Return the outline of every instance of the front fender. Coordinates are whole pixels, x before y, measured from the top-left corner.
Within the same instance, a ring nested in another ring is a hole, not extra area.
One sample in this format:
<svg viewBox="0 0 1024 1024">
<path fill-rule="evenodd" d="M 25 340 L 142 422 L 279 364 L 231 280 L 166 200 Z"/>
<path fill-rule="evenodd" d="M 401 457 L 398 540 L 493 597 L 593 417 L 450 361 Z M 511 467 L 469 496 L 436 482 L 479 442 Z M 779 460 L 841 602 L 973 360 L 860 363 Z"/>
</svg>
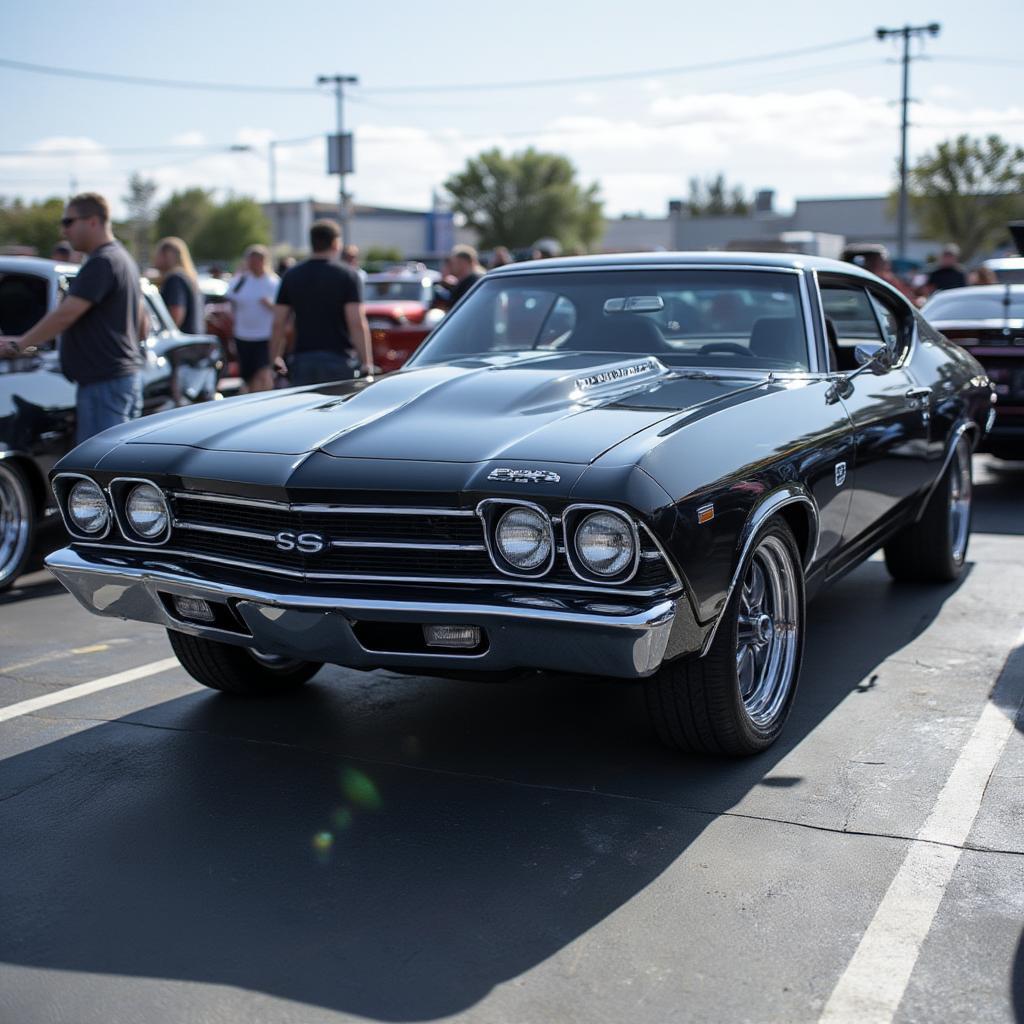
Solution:
<svg viewBox="0 0 1024 1024">
<path fill-rule="evenodd" d="M 763 525 L 776 515 L 782 515 L 792 528 L 803 557 L 803 565 L 805 573 L 814 562 L 819 536 L 819 512 L 813 497 L 802 484 L 794 482 L 782 485 L 764 496 L 751 510 L 739 534 L 730 582 L 701 648 L 702 657 L 709 650 L 736 586 L 750 550 Z"/>
</svg>

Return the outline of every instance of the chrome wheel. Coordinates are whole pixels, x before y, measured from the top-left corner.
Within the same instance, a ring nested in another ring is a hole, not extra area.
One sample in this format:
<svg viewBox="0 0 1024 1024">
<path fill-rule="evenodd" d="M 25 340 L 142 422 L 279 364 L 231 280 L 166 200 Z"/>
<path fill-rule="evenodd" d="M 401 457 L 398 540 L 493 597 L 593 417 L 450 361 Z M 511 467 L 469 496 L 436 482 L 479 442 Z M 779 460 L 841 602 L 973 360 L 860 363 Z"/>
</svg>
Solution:
<svg viewBox="0 0 1024 1024">
<path fill-rule="evenodd" d="M 32 531 L 32 507 L 20 475 L 0 462 L 0 587 L 6 586 L 19 571 L 26 555 Z"/>
<path fill-rule="evenodd" d="M 736 672 L 744 708 L 751 721 L 759 727 L 769 727 L 785 707 L 795 679 L 799 652 L 800 593 L 795 566 L 787 546 L 777 536 L 766 536 L 755 550 L 744 578 L 738 604 L 736 659 Z"/>
<path fill-rule="evenodd" d="M 967 442 L 962 437 L 958 442 L 950 467 L 949 510 L 949 519 L 952 559 L 958 565 L 964 561 L 969 537 L 972 490 L 971 455 Z"/>
</svg>

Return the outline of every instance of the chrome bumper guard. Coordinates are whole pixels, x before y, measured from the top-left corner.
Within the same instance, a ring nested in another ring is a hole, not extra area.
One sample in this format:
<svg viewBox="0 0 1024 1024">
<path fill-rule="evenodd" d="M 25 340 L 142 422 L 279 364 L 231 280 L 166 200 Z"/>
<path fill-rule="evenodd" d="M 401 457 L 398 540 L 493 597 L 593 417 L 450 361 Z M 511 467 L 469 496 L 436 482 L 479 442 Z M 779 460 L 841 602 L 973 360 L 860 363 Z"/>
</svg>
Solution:
<svg viewBox="0 0 1024 1024">
<path fill-rule="evenodd" d="M 678 597 L 656 599 L 653 604 L 617 599 L 615 594 L 563 598 L 502 593 L 482 600 L 402 600 L 288 592 L 283 582 L 275 592 L 210 581 L 180 566 L 156 559 L 130 560 L 101 555 L 85 555 L 66 547 L 47 556 L 46 566 L 86 609 L 96 614 L 152 623 L 200 637 L 259 649 L 265 653 L 366 669 L 503 671 L 513 669 L 536 669 L 623 678 L 642 678 L 655 672 L 663 660 L 676 617 Z M 474 625 L 482 630 L 481 650 L 465 651 L 374 649 L 388 646 L 388 623 L 421 625 L 436 624 Z M 175 596 L 203 599 L 218 610 L 217 626 L 182 619 L 175 613 Z M 367 636 L 386 639 L 383 643 L 366 640 Z"/>
</svg>

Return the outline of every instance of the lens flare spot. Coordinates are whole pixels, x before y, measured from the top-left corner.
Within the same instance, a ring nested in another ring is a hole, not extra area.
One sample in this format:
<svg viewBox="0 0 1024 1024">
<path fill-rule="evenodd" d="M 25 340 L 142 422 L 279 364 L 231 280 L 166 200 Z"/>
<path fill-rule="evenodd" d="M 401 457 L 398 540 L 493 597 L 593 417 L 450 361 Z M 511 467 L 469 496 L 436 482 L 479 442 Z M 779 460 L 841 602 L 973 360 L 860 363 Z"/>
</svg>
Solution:
<svg viewBox="0 0 1024 1024">
<path fill-rule="evenodd" d="M 325 858 L 330 854 L 333 844 L 334 838 L 331 832 L 323 831 L 316 834 L 313 838 L 312 844 L 315 852 L 321 859 Z"/>
<path fill-rule="evenodd" d="M 364 809 L 375 810 L 381 806 L 381 798 L 375 785 L 369 777 L 355 769 L 347 768 L 342 771 L 341 778 L 341 787 L 346 797 L 354 804 Z"/>
<path fill-rule="evenodd" d="M 345 830 L 351 825 L 353 818 L 351 810 L 347 808 L 340 808 L 335 810 L 332 816 L 332 823 L 339 832 Z"/>
</svg>

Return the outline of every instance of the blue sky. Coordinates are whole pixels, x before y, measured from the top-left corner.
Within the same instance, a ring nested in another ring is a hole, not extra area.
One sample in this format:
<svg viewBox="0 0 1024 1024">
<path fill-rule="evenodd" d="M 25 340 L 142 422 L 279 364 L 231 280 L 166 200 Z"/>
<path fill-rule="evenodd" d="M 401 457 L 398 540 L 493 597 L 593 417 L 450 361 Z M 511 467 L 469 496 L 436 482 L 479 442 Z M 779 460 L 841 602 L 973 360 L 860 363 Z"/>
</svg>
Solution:
<svg viewBox="0 0 1024 1024">
<path fill-rule="evenodd" d="M 961 131 L 995 131 L 1024 144 L 1024 4 L 1017 0 L 845 4 L 735 0 L 721 5 L 653 0 L 559 4 L 536 0 L 470 5 L 311 3 L 142 4 L 101 0 L 30 5 L 0 0 L 0 59 L 125 75 L 310 88 L 317 74 L 340 72 L 360 77 L 345 108 L 347 124 L 356 134 L 356 172 L 348 186 L 358 202 L 422 208 L 448 175 L 485 146 L 519 149 L 531 144 L 570 155 L 585 182 L 599 181 L 608 212 L 663 213 L 668 199 L 685 194 L 688 177 L 724 172 L 731 183 L 776 189 L 782 207 L 798 196 L 877 194 L 889 188 L 897 152 L 899 74 L 897 44 L 870 39 L 876 26 L 941 21 L 942 33 L 922 46 L 929 59 L 913 64 L 913 154 Z M 102 190 L 116 201 L 133 169 L 156 179 L 164 197 L 173 189 L 196 185 L 268 198 L 267 140 L 312 137 L 305 143 L 278 147 L 278 198 L 335 197 L 336 181 L 323 174 L 323 135 L 335 124 L 331 93 L 257 94 L 164 89 L 57 77 L 1 67 L 0 194 L 33 197 L 65 193 L 72 186 Z M 849 45 L 786 59 L 670 75 L 663 70 L 850 41 Z M 503 83 L 621 73 L 638 76 L 551 86 L 487 89 Z M 230 143 L 253 146 L 247 154 L 210 150 Z M 178 146 L 161 152 L 117 153 L 113 149 Z M 85 150 L 42 158 L 19 152 Z"/>
</svg>

